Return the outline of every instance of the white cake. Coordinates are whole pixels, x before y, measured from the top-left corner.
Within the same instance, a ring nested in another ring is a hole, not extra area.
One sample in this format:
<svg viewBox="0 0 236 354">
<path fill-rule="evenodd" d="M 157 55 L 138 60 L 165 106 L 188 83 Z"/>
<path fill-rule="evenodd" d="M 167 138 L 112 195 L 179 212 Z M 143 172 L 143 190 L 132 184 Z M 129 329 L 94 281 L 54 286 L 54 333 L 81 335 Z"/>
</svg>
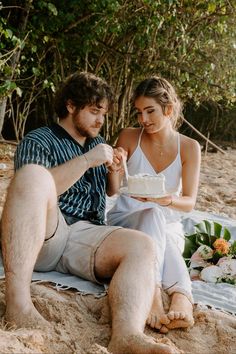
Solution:
<svg viewBox="0 0 236 354">
<path fill-rule="evenodd" d="M 129 176 L 128 181 L 128 192 L 129 194 L 140 195 L 151 195 L 149 196 L 161 195 L 165 194 L 165 175 L 161 174 L 155 176 L 146 174 L 138 174 L 133 176 Z"/>
</svg>

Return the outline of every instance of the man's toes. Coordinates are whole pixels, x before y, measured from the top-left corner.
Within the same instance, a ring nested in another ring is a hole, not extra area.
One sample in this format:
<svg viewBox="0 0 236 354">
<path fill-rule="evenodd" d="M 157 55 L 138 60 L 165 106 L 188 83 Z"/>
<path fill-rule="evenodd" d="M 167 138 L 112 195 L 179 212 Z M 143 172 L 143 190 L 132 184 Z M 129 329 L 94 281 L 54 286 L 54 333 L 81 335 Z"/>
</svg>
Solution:
<svg viewBox="0 0 236 354">
<path fill-rule="evenodd" d="M 169 332 L 169 329 L 164 325 L 162 325 L 160 329 L 160 333 L 165 334 Z"/>
<path fill-rule="evenodd" d="M 158 319 L 156 315 L 152 314 L 150 314 L 148 318 L 147 323 L 151 328 L 154 328 L 159 330 L 160 329 L 162 325 Z"/>
<path fill-rule="evenodd" d="M 151 326 L 153 328 L 155 328 L 156 322 L 156 320 L 155 315 L 151 315 L 150 327 Z"/>
</svg>

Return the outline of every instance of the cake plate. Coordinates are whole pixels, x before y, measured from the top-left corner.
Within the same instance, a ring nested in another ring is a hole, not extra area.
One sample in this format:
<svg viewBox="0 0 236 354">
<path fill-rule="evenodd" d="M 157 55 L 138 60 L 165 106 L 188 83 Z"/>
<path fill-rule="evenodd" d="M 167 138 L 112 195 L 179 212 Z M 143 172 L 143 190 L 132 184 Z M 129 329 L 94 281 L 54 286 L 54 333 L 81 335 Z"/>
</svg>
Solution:
<svg viewBox="0 0 236 354">
<path fill-rule="evenodd" d="M 120 193 L 123 194 L 125 194 L 131 197 L 135 197 L 148 198 L 162 198 L 170 195 L 177 192 L 177 190 L 166 191 L 165 193 L 161 194 L 150 194 L 134 193 L 129 193 L 127 187 L 124 187 L 120 189 Z"/>
</svg>

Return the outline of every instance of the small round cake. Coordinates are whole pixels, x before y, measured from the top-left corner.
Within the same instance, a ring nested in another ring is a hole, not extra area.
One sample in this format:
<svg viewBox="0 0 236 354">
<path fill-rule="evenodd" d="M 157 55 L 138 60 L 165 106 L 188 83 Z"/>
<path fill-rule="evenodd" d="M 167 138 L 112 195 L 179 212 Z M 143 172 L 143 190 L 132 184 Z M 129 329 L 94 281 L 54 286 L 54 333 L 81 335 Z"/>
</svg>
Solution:
<svg viewBox="0 0 236 354">
<path fill-rule="evenodd" d="M 149 196 L 161 195 L 165 194 L 165 175 L 161 174 L 155 176 L 147 174 L 138 174 L 133 176 L 129 176 L 128 181 L 128 193 L 132 195 L 151 195 Z"/>
</svg>

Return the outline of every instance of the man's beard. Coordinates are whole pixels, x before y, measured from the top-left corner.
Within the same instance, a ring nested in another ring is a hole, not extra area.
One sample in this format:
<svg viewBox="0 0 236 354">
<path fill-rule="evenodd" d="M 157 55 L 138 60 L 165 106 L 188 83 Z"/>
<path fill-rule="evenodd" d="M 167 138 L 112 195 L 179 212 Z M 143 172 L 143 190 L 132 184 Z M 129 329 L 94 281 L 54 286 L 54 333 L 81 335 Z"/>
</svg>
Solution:
<svg viewBox="0 0 236 354">
<path fill-rule="evenodd" d="M 76 130 L 82 137 L 89 138 L 93 138 L 97 136 L 99 134 L 102 127 L 102 125 L 100 124 L 94 125 L 93 127 L 88 128 L 78 122 L 78 118 L 77 120 L 74 116 L 73 118 L 74 126 Z M 97 132 L 95 133 L 91 131 L 91 128 L 93 129 L 97 129 Z"/>
</svg>

